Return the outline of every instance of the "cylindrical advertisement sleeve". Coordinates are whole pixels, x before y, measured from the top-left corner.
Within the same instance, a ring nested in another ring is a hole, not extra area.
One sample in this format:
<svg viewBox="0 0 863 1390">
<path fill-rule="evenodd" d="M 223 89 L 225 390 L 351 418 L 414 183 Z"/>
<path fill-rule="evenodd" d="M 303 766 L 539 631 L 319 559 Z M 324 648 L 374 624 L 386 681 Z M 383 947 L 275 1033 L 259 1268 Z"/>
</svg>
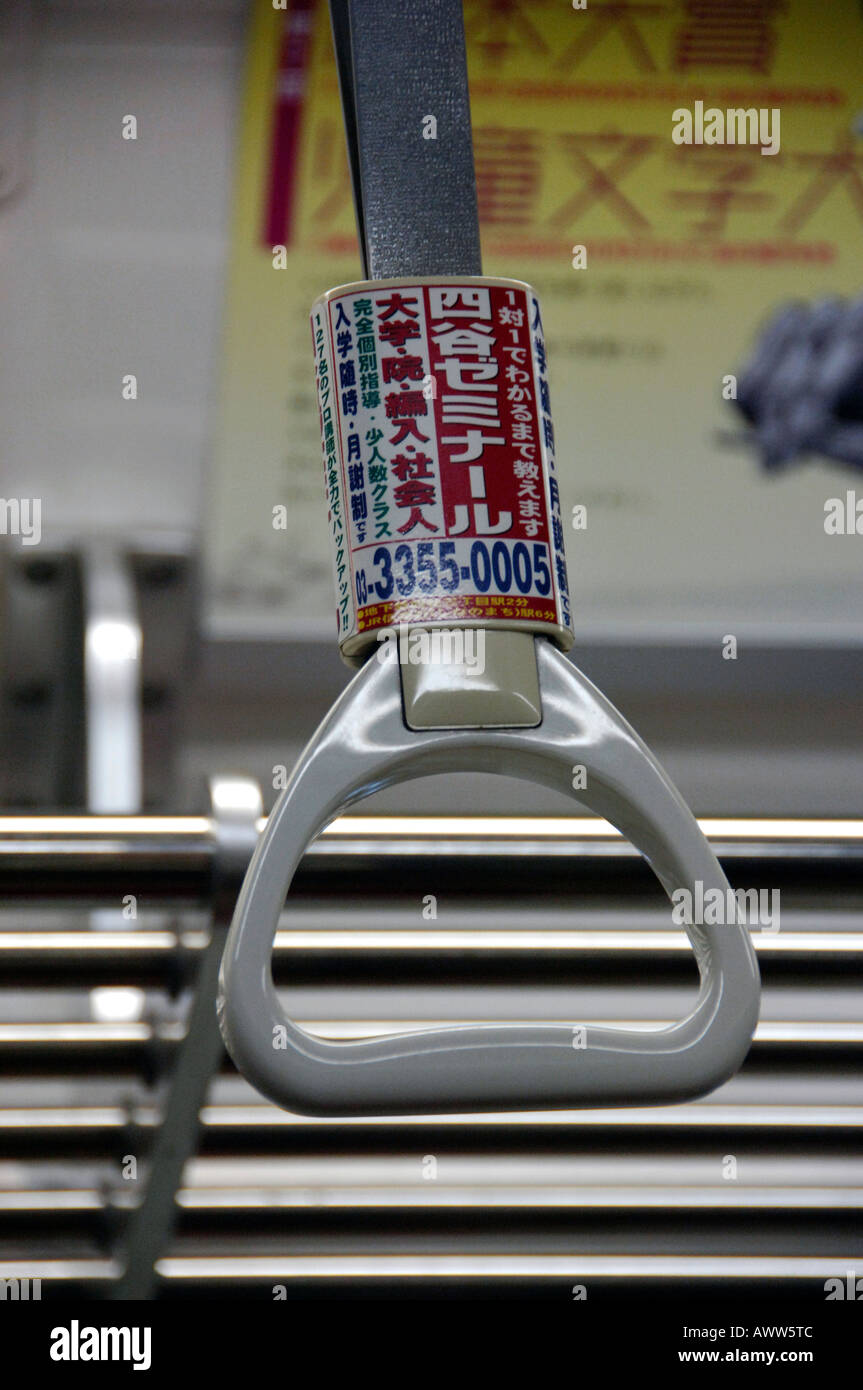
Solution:
<svg viewBox="0 0 863 1390">
<path fill-rule="evenodd" d="M 330 534 L 335 568 L 338 642 L 344 658 L 356 664 L 376 645 L 379 629 L 401 626 L 506 627 L 543 633 L 567 650 L 573 638 L 543 327 L 538 298 L 527 284 L 502 278 L 435 278 L 358 283 L 336 288 L 316 301 L 311 314 Z"/>
</svg>

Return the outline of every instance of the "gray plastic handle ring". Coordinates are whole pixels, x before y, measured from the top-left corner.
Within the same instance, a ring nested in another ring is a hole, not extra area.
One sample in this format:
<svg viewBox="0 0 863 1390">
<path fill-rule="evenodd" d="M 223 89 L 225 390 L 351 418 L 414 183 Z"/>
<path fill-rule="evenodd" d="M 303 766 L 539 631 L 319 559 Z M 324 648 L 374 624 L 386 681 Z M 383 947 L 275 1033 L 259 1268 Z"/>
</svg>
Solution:
<svg viewBox="0 0 863 1390">
<path fill-rule="evenodd" d="M 688 1017 L 660 1030 L 624 1030 L 589 1026 L 576 1046 L 572 1028 L 561 1024 L 458 1026 L 350 1042 L 320 1039 L 305 1032 L 284 1015 L 272 981 L 271 954 L 278 921 L 297 865 L 310 842 L 347 807 L 385 786 L 423 776 L 460 771 L 482 771 L 516 777 L 560 790 L 569 788 L 574 764 L 585 766 L 587 790 L 578 802 L 611 822 L 646 857 L 669 896 L 678 888 L 728 891 L 727 880 L 691 813 L 650 752 L 608 701 L 563 655 L 540 637 L 536 643 L 544 719 L 537 729 L 411 731 L 403 721 L 398 667 L 370 659 L 340 697 L 305 750 L 271 815 L 246 874 L 223 955 L 218 1006 L 221 1031 L 234 1062 L 253 1086 L 283 1108 L 313 1115 L 427 1113 L 635 1105 L 685 1100 L 711 1090 L 735 1073 L 749 1048 L 759 1012 L 759 971 L 747 930 L 742 924 L 687 926 L 702 980 L 697 1002 Z"/>
</svg>

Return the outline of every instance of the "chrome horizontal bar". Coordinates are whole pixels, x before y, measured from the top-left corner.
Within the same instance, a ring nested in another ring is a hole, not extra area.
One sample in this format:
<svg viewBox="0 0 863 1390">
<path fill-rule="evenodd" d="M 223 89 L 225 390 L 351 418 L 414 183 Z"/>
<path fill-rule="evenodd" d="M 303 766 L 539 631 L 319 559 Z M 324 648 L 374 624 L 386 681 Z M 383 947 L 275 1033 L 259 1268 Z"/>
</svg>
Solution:
<svg viewBox="0 0 863 1390">
<path fill-rule="evenodd" d="M 454 1115 L 379 1117 L 339 1117 L 336 1125 L 340 1129 L 434 1129 L 440 1126 L 468 1128 L 472 1131 L 480 1127 L 516 1129 L 603 1128 L 699 1130 L 703 1128 L 734 1129 L 764 1128 L 781 1132 L 798 1129 L 853 1128 L 863 1127 L 863 1106 L 733 1105 L 714 1103 L 697 1103 L 686 1106 L 578 1111 L 544 1111 Z M 201 1123 L 210 1128 L 290 1127 L 305 1130 L 335 1126 L 330 1118 L 299 1116 L 262 1101 L 258 1103 L 209 1105 L 201 1111 Z"/>
<path fill-rule="evenodd" d="M 682 1190 L 669 1183 L 666 1187 L 485 1185 L 436 1187 L 432 1183 L 418 1188 L 355 1185 L 334 1189 L 307 1185 L 302 1188 L 265 1188 L 181 1189 L 176 1196 L 180 1208 L 210 1213 L 239 1211 L 392 1209 L 435 1210 L 541 1209 L 654 1210 L 782 1210 L 805 1211 L 856 1210 L 863 1207 L 863 1188 L 769 1187 L 688 1187 Z M 0 1212 L 106 1211 L 110 1207 L 124 1210 L 134 1204 L 123 1191 L 109 1198 L 97 1189 L 0 1191 Z"/>
<path fill-rule="evenodd" d="M 213 1130 L 286 1127 L 309 1130 L 317 1128 L 406 1130 L 451 1128 L 564 1129 L 578 1128 L 679 1129 L 696 1131 L 706 1129 L 730 1130 L 763 1129 L 783 1134 L 789 1130 L 812 1130 L 818 1134 L 833 1129 L 863 1130 L 863 1105 L 775 1105 L 700 1103 L 688 1106 L 624 1110 L 513 1112 L 440 1116 L 354 1117 L 332 1119 L 295 1115 L 262 1100 L 245 1104 L 207 1104 L 201 1111 L 201 1123 Z M 84 1107 L 71 1104 L 59 1106 L 29 1106 L 0 1109 L 0 1129 L 12 1131 L 123 1129 L 131 1122 L 142 1128 L 152 1128 L 160 1121 L 157 1108 L 136 1105 L 127 1110 L 118 1106 Z"/>
<path fill-rule="evenodd" d="M 186 1209 L 203 1211 L 257 1209 L 312 1209 L 353 1210 L 357 1208 L 467 1209 L 512 1208 L 527 1210 L 542 1208 L 649 1209 L 671 1210 L 692 1209 L 856 1210 L 863 1207 L 863 1188 L 809 1189 L 804 1187 L 739 1189 L 712 1187 L 680 1189 L 669 1184 L 665 1189 L 638 1187 L 568 1187 L 490 1186 L 486 1189 L 462 1186 L 440 1189 L 428 1184 L 418 1189 L 351 1186 L 341 1190 L 309 1188 L 271 1192 L 258 1189 L 180 1190 L 177 1204 Z"/>
<path fill-rule="evenodd" d="M 157 1272 L 165 1279 L 225 1279 L 418 1278 L 430 1279 L 515 1277 L 522 1278 L 556 1277 L 569 1279 L 577 1276 L 669 1279 L 714 1278 L 821 1280 L 840 1275 L 854 1266 L 854 1256 L 805 1257 L 773 1255 L 568 1255 L 504 1253 L 494 1254 L 445 1254 L 428 1252 L 411 1254 L 305 1255 L 172 1256 L 158 1261 Z"/>
<path fill-rule="evenodd" d="M 693 1279 L 820 1280 L 843 1275 L 859 1261 L 850 1248 L 846 1253 L 821 1256 L 748 1255 L 546 1254 L 539 1255 L 504 1252 L 489 1254 L 412 1253 L 408 1254 L 209 1255 L 173 1256 L 158 1261 L 157 1272 L 165 1280 L 254 1280 L 389 1279 L 422 1278 L 440 1280 L 505 1278 L 605 1278 L 687 1280 Z M 0 1262 L 0 1278 L 100 1281 L 117 1279 L 120 1270 L 115 1262 L 101 1258 L 55 1259 L 23 1259 Z"/>
<path fill-rule="evenodd" d="M 273 947 L 277 953 L 335 953 L 342 957 L 348 952 L 371 953 L 409 952 L 433 958 L 448 952 L 476 952 L 495 956 L 511 953 L 624 956 L 628 953 L 690 957 L 692 948 L 683 932 L 649 930 L 617 931 L 468 930 L 452 929 L 430 931 L 420 926 L 412 930 L 278 930 Z M 177 933 L 137 928 L 124 931 L 95 930 L 45 931 L 4 930 L 0 919 L 0 959 L 43 956 L 78 963 L 116 954 L 164 956 L 182 947 L 199 950 L 207 943 L 204 932 Z M 755 930 L 752 943 L 758 955 L 815 957 L 820 961 L 863 954 L 863 932 L 797 932 L 792 929 L 784 938 Z"/>
<path fill-rule="evenodd" d="M 210 893 L 217 852 L 214 820 L 205 816 L 11 816 L 0 816 L 0 892 L 4 899 L 75 897 L 115 900 L 131 888 L 163 898 L 207 902 Z M 539 857 L 582 856 L 611 861 L 638 858 L 637 852 L 606 821 L 588 817 L 512 817 L 346 816 L 332 823 L 308 850 L 305 864 L 334 874 L 337 860 L 368 866 L 404 857 L 501 858 L 531 861 Z M 721 860 L 787 860 L 797 864 L 819 864 L 839 860 L 863 863 L 863 819 L 703 818 L 699 824 Z"/>
</svg>

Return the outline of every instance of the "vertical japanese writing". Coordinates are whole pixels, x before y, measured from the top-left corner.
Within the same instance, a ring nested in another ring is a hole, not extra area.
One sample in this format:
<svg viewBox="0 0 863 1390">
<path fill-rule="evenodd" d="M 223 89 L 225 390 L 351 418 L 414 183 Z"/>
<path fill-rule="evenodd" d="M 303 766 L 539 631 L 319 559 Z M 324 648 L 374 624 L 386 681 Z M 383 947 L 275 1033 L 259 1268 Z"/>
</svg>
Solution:
<svg viewBox="0 0 863 1390">
<path fill-rule="evenodd" d="M 526 370 L 526 349 L 519 346 L 517 330 L 524 325 L 524 309 L 511 302 L 498 308 L 498 317 L 502 325 L 511 325 L 516 343 L 505 346 L 504 351 L 510 359 L 505 372 L 507 384 L 506 393 L 512 416 L 512 437 L 514 456 L 513 472 L 518 481 L 518 509 L 524 532 L 529 538 L 535 538 L 542 528 L 544 500 L 541 494 L 541 468 L 537 456 L 538 442 L 535 432 L 534 405 L 534 386 L 530 371 Z"/>
<path fill-rule="evenodd" d="M 338 419 L 338 408 L 333 409 L 335 385 L 323 313 L 315 310 L 312 321 L 322 445 L 325 470 L 325 483 L 335 576 L 337 599 L 337 630 L 340 641 L 350 633 L 353 623 L 353 606 L 349 579 L 348 546 L 342 505 L 340 467 L 335 426 Z"/>
<path fill-rule="evenodd" d="M 559 491 L 555 458 L 555 440 L 550 408 L 550 396 L 547 375 L 547 361 L 543 328 L 539 303 L 535 296 L 530 296 L 530 307 L 532 343 L 543 456 L 546 463 L 545 476 L 554 558 L 554 573 L 564 627 L 570 627 L 572 622 Z"/>
<path fill-rule="evenodd" d="M 429 403 L 421 387 L 427 372 L 425 352 L 416 352 L 416 347 L 425 348 L 421 295 L 392 291 L 376 300 L 378 335 L 382 343 L 381 360 L 385 413 L 390 432 L 387 442 L 391 449 L 390 472 L 394 480 L 393 497 L 395 508 L 403 515 L 397 528 L 399 535 L 410 536 L 419 529 L 432 534 L 440 534 L 439 503 L 439 483 L 436 458 L 426 447 L 432 443 L 433 427 L 425 422 L 429 412 Z"/>
<path fill-rule="evenodd" d="M 490 290 L 485 287 L 430 287 L 428 291 L 431 340 L 438 352 L 433 364 L 438 381 L 438 417 L 444 454 L 448 464 L 467 464 L 468 500 L 454 502 L 447 517 L 448 535 L 472 534 L 493 535 L 510 531 L 513 514 L 505 509 L 492 517 L 487 499 L 487 466 L 494 467 L 490 452 L 508 444 L 501 428 L 499 393 L 499 364 L 494 354 L 496 340 L 493 330 Z M 455 434 L 451 432 L 456 425 L 465 427 Z M 498 452 L 496 458 L 506 465 Z"/>
<path fill-rule="evenodd" d="M 357 427 L 357 417 L 360 403 L 357 352 L 353 325 L 349 312 L 349 304 L 339 299 L 336 309 L 335 332 L 338 365 L 341 418 L 346 434 L 344 441 L 346 450 L 346 472 L 349 495 L 350 521 L 354 545 L 362 545 L 366 540 L 369 512 L 364 463 L 361 456 L 361 434 Z M 362 601 L 358 593 L 357 600 Z"/>
</svg>

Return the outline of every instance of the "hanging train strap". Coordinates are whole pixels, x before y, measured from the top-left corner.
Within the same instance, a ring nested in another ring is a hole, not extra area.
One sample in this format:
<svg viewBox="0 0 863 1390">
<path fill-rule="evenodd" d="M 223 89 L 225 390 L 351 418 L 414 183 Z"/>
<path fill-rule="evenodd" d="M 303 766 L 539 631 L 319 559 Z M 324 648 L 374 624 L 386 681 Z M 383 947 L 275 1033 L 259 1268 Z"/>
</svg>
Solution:
<svg viewBox="0 0 863 1390">
<path fill-rule="evenodd" d="M 435 1112 L 640 1104 L 684 1099 L 709 1090 L 735 1072 L 749 1047 L 758 1014 L 760 980 L 745 925 L 687 922 L 702 982 L 693 1012 L 668 1028 L 638 1031 L 556 1024 L 464 1026 L 338 1043 L 308 1034 L 285 1016 L 271 979 L 271 947 L 293 874 L 310 841 L 343 810 L 382 787 L 431 774 L 471 771 L 505 774 L 568 792 L 574 767 L 581 769 L 579 803 L 609 820 L 644 854 L 669 896 L 684 888 L 700 904 L 714 891 L 734 902 L 722 871 L 690 812 L 649 751 L 609 703 L 562 654 L 573 643 L 541 314 L 535 293 L 520 281 L 481 278 L 460 0 L 330 0 L 366 281 L 332 290 L 312 307 L 312 325 L 342 656 L 360 669 L 311 740 L 270 816 L 240 894 L 222 963 L 219 1012 L 224 1039 L 238 1067 L 258 1089 L 285 1108 L 320 1114 Z"/>
</svg>

